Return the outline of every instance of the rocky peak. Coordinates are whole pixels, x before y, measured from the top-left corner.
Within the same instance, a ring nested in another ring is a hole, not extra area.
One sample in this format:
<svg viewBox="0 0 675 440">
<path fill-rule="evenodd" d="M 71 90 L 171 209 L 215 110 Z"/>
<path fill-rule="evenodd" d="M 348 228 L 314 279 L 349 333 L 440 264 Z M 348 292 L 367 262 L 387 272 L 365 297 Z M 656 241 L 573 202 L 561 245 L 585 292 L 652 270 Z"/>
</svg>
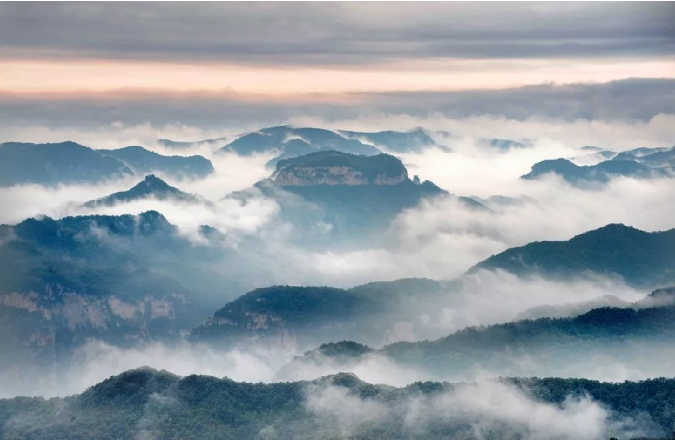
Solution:
<svg viewBox="0 0 675 440">
<path fill-rule="evenodd" d="M 323 151 L 295 158 L 279 161 L 271 180 L 276 186 L 306 186 L 327 185 L 331 186 L 344 185 L 350 186 L 371 185 L 395 185 L 408 180 L 407 170 L 399 160 L 393 156 L 385 154 L 370 156 L 357 155 L 335 151 Z"/>
<path fill-rule="evenodd" d="M 120 202 L 127 202 L 152 197 L 162 200 L 168 199 L 172 199 L 191 202 L 197 202 L 198 198 L 194 195 L 182 192 L 178 188 L 171 186 L 164 181 L 153 174 L 149 174 L 140 182 L 129 190 L 115 193 L 103 198 L 90 201 L 82 205 L 90 208 L 100 206 L 111 206 Z"/>
<path fill-rule="evenodd" d="M 142 189 L 148 192 L 155 192 L 160 191 L 160 192 L 173 190 L 177 190 L 176 188 L 169 186 L 166 182 L 152 174 L 148 174 L 143 181 L 137 184 L 135 188 Z"/>
</svg>

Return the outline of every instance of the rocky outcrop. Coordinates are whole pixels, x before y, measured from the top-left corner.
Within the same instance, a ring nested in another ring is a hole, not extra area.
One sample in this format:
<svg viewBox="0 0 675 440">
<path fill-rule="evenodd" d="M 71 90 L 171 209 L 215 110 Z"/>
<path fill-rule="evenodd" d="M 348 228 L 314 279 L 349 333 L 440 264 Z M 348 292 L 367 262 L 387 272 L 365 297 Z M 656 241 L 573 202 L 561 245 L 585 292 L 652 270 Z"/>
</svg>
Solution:
<svg viewBox="0 0 675 440">
<path fill-rule="evenodd" d="M 177 202 L 182 202 L 197 203 L 201 201 L 197 196 L 180 191 L 179 189 L 169 185 L 161 179 L 157 177 L 153 174 L 149 174 L 140 182 L 129 190 L 115 193 L 105 197 L 87 202 L 83 206 L 89 208 L 94 208 L 100 206 L 112 206 L 118 203 L 124 203 L 146 199 L 169 200 Z"/>
<path fill-rule="evenodd" d="M 46 350 L 58 350 L 61 345 L 77 345 L 92 337 L 107 341 L 137 341 L 165 339 L 171 331 L 172 324 L 160 326 L 165 330 L 151 332 L 147 329 L 160 320 L 176 321 L 176 313 L 187 301 L 180 295 L 172 295 L 160 297 L 149 295 L 139 301 L 130 301 L 114 296 L 101 297 L 59 292 L 55 289 L 47 290 L 44 295 L 35 292 L 21 293 L 16 292 L 0 295 L 0 324 L 5 329 L 6 345 L 5 350 L 10 351 L 14 349 L 30 349 L 35 351 L 31 356 L 40 356 L 40 352 Z M 3 364 L 12 359 L 7 358 Z"/>
<path fill-rule="evenodd" d="M 308 186 L 319 186 L 323 185 L 332 186 L 363 186 L 367 185 L 390 186 L 403 183 L 409 181 L 407 170 L 397 158 L 384 154 L 373 156 L 366 156 L 356 155 L 334 151 L 327 151 L 279 161 L 276 170 L 270 179 L 272 184 L 283 187 Z"/>
<path fill-rule="evenodd" d="M 408 177 L 405 171 L 397 176 L 388 176 L 384 173 L 376 176 L 372 180 L 367 178 L 365 174 L 352 168 L 344 166 L 336 166 L 332 167 L 296 167 L 289 169 L 283 169 L 278 171 L 273 178 L 275 184 L 281 186 L 285 186 L 346 185 L 352 186 L 373 184 L 376 185 L 395 185 L 404 182 Z"/>
</svg>

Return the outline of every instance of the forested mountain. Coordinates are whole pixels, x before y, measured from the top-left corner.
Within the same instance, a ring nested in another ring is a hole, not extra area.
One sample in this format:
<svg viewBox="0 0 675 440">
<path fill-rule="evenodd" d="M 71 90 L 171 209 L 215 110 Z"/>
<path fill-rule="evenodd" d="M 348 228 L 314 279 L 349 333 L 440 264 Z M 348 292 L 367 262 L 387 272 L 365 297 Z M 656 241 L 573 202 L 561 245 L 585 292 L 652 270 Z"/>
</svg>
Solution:
<svg viewBox="0 0 675 440">
<path fill-rule="evenodd" d="M 297 128 L 289 126 L 278 126 L 261 129 L 241 136 L 223 147 L 220 151 L 227 152 L 234 152 L 238 154 L 247 155 L 264 152 L 277 151 L 285 158 L 294 157 L 314 152 L 332 150 L 355 154 L 372 155 L 380 153 L 378 149 L 370 145 L 362 143 L 355 139 L 349 139 L 335 132 L 320 128 Z"/>
<path fill-rule="evenodd" d="M 339 374 L 305 382 L 262 384 L 238 383 L 226 378 L 221 379 L 205 376 L 178 377 L 167 372 L 144 368 L 126 372 L 105 381 L 76 396 L 50 399 L 17 397 L 0 401 L 0 437 L 7 439 L 31 438 L 36 440 L 67 439 L 168 438 L 197 439 L 332 439 L 347 438 L 378 439 L 452 439 L 468 440 L 490 438 L 526 438 L 535 431 L 537 438 L 544 440 L 569 437 L 574 432 L 586 438 L 628 437 L 630 432 L 664 436 L 670 431 L 674 416 L 670 403 L 675 399 L 675 379 L 657 379 L 616 384 L 577 379 L 504 379 L 486 384 L 456 384 L 433 382 L 418 382 L 403 388 L 367 384 L 351 374 Z M 565 417 L 564 408 L 570 407 L 569 399 L 587 397 L 609 410 L 609 418 L 587 421 L 598 425 L 591 427 L 550 426 L 541 430 L 540 412 Z M 529 401 L 537 413 L 514 413 L 525 409 L 492 409 L 490 405 L 474 405 L 471 395 L 490 393 L 511 401 Z"/>
<path fill-rule="evenodd" d="M 344 371 L 373 356 L 383 357 L 401 367 L 427 372 L 427 377 L 446 378 L 467 378 L 477 370 L 489 371 L 494 375 L 564 375 L 570 366 L 592 364 L 589 353 L 603 358 L 605 363 L 614 358 L 618 363 L 624 356 L 639 357 L 638 353 L 659 353 L 659 347 L 668 347 L 675 337 L 675 296 L 664 305 L 650 307 L 648 300 L 625 308 L 599 307 L 577 317 L 565 318 L 544 318 L 467 328 L 439 339 L 414 342 L 396 342 L 377 350 L 346 343 L 326 344 L 297 358 L 279 372 L 279 378 L 284 380 L 301 378 L 305 369 L 325 367 L 325 371 Z M 659 362 L 655 357 L 646 357 L 644 363 Z"/>
<path fill-rule="evenodd" d="M 396 322 L 408 318 L 412 306 L 418 307 L 427 301 L 438 302 L 440 297 L 454 287 L 454 283 L 433 281 L 424 279 L 405 279 L 392 282 L 371 283 L 349 289 L 341 289 L 326 287 L 275 286 L 257 289 L 240 297 L 221 308 L 203 325 L 191 331 L 191 340 L 225 346 L 246 343 L 259 343 L 305 347 L 314 346 L 323 342 L 354 338 L 359 338 L 370 343 L 380 344 L 387 339 L 388 334 Z"/>
<path fill-rule="evenodd" d="M 574 184 L 582 184 L 588 182 L 593 182 L 606 183 L 614 177 L 620 176 L 641 179 L 649 179 L 663 177 L 668 177 L 673 175 L 673 169 L 671 166 L 665 167 L 652 167 L 630 160 L 611 160 L 602 162 L 596 165 L 579 166 L 566 159 L 554 159 L 536 163 L 528 174 L 522 176 L 523 179 L 530 180 L 539 178 L 547 174 L 556 174 L 560 176 L 568 182 Z"/>
<path fill-rule="evenodd" d="M 607 150 L 596 151 L 588 155 L 568 160 L 563 158 L 546 160 L 533 164 L 531 172 L 521 177 L 528 180 L 537 179 L 548 174 L 556 174 L 568 182 L 575 185 L 585 185 L 591 183 L 606 183 L 616 177 L 627 177 L 639 179 L 648 179 L 664 177 L 671 177 L 675 175 L 675 147 L 670 148 L 639 148 L 619 153 Z M 598 163 L 590 165 L 578 165 L 574 162 L 584 163 L 588 160 L 598 159 Z"/>
<path fill-rule="evenodd" d="M 337 132 L 346 137 L 365 141 L 370 144 L 380 147 L 388 151 L 402 153 L 419 152 L 428 147 L 436 146 L 435 142 L 430 136 L 427 131 L 420 127 L 404 132 L 390 130 L 377 132 L 363 132 L 340 130 Z"/>
<path fill-rule="evenodd" d="M 41 144 L 10 142 L 0 144 L 0 186 L 8 186 L 31 183 L 45 185 L 72 184 L 92 184 L 138 174 L 142 175 L 153 172 L 164 173 L 179 178 L 185 177 L 202 178 L 214 171 L 210 161 L 200 156 L 183 157 L 179 156 L 163 156 L 140 147 L 128 147 L 116 150 L 97 150 L 69 141 L 65 142 Z"/>
<path fill-rule="evenodd" d="M 84 206 L 92 208 L 99 206 L 112 206 L 118 203 L 122 203 L 146 199 L 168 200 L 168 201 L 197 203 L 201 200 L 197 196 L 180 191 L 179 189 L 171 186 L 153 174 L 149 174 L 143 180 L 133 187 L 126 191 L 118 192 L 102 198 L 86 202 Z"/>
<path fill-rule="evenodd" d="M 133 171 L 121 161 L 84 146 L 69 141 L 52 144 L 40 144 L 9 142 L 0 144 L 0 186 L 8 186 L 32 183 L 46 185 L 53 185 L 71 183 L 93 183 L 132 175 Z"/>
<path fill-rule="evenodd" d="M 176 178 L 203 178 L 214 172 L 213 164 L 207 159 L 201 156 L 196 155 L 190 156 L 165 156 L 148 150 L 140 146 L 129 146 L 123 148 L 108 150 L 97 150 L 106 155 L 113 157 L 123 162 L 131 168 L 137 175 L 141 175 L 155 172 L 160 173 Z"/>
<path fill-rule="evenodd" d="M 90 337 L 126 347 L 142 341 L 178 340 L 182 330 L 188 330 L 200 324 L 216 306 L 236 294 L 239 284 L 222 273 L 219 269 L 220 249 L 213 246 L 196 246 L 184 237 L 160 213 L 150 211 L 140 215 L 67 217 L 59 220 L 47 218 L 25 220 L 17 225 L 0 227 L 0 311 L 0 326 L 2 330 L 2 375 L 5 380 L 11 370 L 20 375 L 27 373 L 29 365 L 39 368 L 46 365 L 56 365 Z"/>
<path fill-rule="evenodd" d="M 567 241 L 550 241 L 534 242 L 521 247 L 512 248 L 478 263 L 470 272 L 480 269 L 501 269 L 523 276 L 530 274 L 540 274 L 550 277 L 564 278 L 576 274 L 591 272 L 608 276 L 620 276 L 628 283 L 639 286 L 656 287 L 667 285 L 675 281 L 675 229 L 661 232 L 647 232 L 621 224 L 611 224 L 601 228 L 578 235 Z"/>
</svg>

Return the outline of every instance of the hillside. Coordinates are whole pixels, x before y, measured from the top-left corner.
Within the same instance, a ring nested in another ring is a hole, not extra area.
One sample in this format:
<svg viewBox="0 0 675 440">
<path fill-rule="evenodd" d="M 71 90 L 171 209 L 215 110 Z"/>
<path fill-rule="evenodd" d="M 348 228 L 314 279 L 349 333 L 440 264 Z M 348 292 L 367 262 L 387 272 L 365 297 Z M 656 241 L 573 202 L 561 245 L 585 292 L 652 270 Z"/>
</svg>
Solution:
<svg viewBox="0 0 675 440">
<path fill-rule="evenodd" d="M 376 132 L 363 132 L 339 130 L 338 133 L 348 138 L 357 139 L 392 152 L 404 153 L 415 152 L 419 152 L 428 147 L 436 146 L 435 142 L 423 128 L 419 127 L 406 132 L 392 131 L 391 130 Z"/>
<path fill-rule="evenodd" d="M 566 416 L 565 399 L 587 396 L 608 409 L 609 419 L 596 434 L 606 438 L 623 435 L 626 431 L 662 435 L 669 431 L 674 416 L 667 403 L 675 400 L 675 380 L 665 378 L 615 384 L 576 379 L 527 379 L 509 378 L 485 384 L 418 382 L 403 388 L 367 384 L 351 374 L 339 374 L 305 382 L 263 384 L 238 383 L 228 379 L 194 375 L 181 378 L 164 371 L 141 368 L 112 377 L 76 396 L 51 399 L 17 397 L 0 401 L 0 433 L 3 438 L 57 439 L 170 438 L 193 439 L 335 439 L 342 438 L 383 439 L 464 439 L 501 438 L 506 430 L 512 438 L 523 438 L 543 420 L 532 420 L 543 414 L 531 413 L 525 419 L 510 412 L 472 404 L 471 394 L 488 390 L 509 400 L 533 402 L 527 406 L 545 413 Z M 576 428 L 551 426 L 538 432 L 537 438 L 544 440 L 568 437 Z M 410 419 L 410 413 L 416 409 L 420 417 Z M 460 412 L 454 406 L 464 407 Z"/>
<path fill-rule="evenodd" d="M 674 152 L 658 152 L 642 156 L 637 156 L 633 153 L 626 152 L 618 154 L 610 152 L 602 152 L 600 153 L 592 153 L 589 158 L 604 157 L 611 158 L 592 165 L 576 165 L 572 160 L 583 162 L 586 158 L 582 156 L 571 160 L 561 159 L 544 160 L 533 165 L 530 172 L 520 178 L 527 180 L 538 179 L 549 174 L 554 174 L 561 177 L 570 184 L 581 186 L 591 183 L 606 183 L 616 177 L 628 177 L 638 179 L 650 179 L 674 176 L 674 169 L 671 160 L 675 159 Z"/>
<path fill-rule="evenodd" d="M 0 144 L 0 186 L 9 186 L 25 184 L 36 184 L 52 186 L 62 184 L 94 184 L 138 174 L 142 175 L 155 172 L 164 173 L 180 178 L 186 177 L 202 178 L 214 171 L 211 162 L 200 156 L 183 157 L 179 156 L 163 156 L 140 147 L 128 147 L 116 150 L 97 150 L 69 141 L 64 142 L 40 144 L 11 142 Z"/>
<path fill-rule="evenodd" d="M 140 175 L 156 172 L 165 174 L 175 178 L 204 178 L 215 171 L 212 164 L 208 159 L 198 155 L 188 156 L 164 156 L 146 149 L 140 146 L 129 146 L 123 148 L 111 150 L 97 150 L 101 153 L 115 158 L 121 161 L 134 171 L 135 174 Z"/>
<path fill-rule="evenodd" d="M 392 282 L 371 283 L 349 289 L 341 289 L 326 287 L 275 286 L 253 290 L 220 308 L 207 323 L 192 330 L 191 340 L 227 346 L 251 342 L 307 347 L 314 346 L 323 342 L 357 338 L 373 343 L 380 343 L 387 338 L 387 333 L 398 320 L 404 319 L 413 304 L 418 306 L 426 300 L 434 299 L 451 288 L 451 284 L 422 279 L 405 279 Z"/>
<path fill-rule="evenodd" d="M 99 206 L 112 206 L 118 203 L 122 203 L 146 199 L 168 200 L 180 202 L 188 202 L 195 203 L 201 201 L 197 196 L 180 191 L 179 189 L 171 186 L 153 174 L 149 174 L 143 180 L 133 187 L 126 191 L 118 192 L 102 198 L 86 202 L 83 206 L 91 208 Z"/>
<path fill-rule="evenodd" d="M 3 355 L 0 360 L 0 373 L 6 381 L 10 373 L 23 377 L 44 366 L 56 367 L 66 362 L 74 349 L 92 338 L 127 347 L 142 341 L 178 340 L 182 332 L 197 326 L 223 299 L 245 290 L 236 282 L 219 271 L 218 262 L 222 259 L 221 249 L 213 246 L 196 246 L 182 235 L 159 213 L 150 211 L 139 215 L 66 217 L 58 220 L 48 218 L 28 219 L 16 225 L 0 226 L 0 310 L 0 329 L 4 337 L 0 343 Z"/>
<path fill-rule="evenodd" d="M 652 363 L 660 363 L 670 355 L 663 352 L 675 339 L 675 308 L 672 297 L 667 305 L 652 307 L 636 303 L 632 307 L 620 308 L 601 307 L 571 318 L 545 318 L 466 328 L 439 339 L 414 342 L 397 342 L 375 350 L 363 346 L 354 351 L 354 347 L 343 342 L 339 344 L 325 344 L 296 358 L 279 372 L 277 377 L 281 380 L 295 380 L 305 377 L 306 372 L 322 372 L 349 371 L 362 362 L 367 364 L 379 356 L 400 367 L 424 372 L 426 377 L 461 380 L 472 377 L 476 371 L 487 371 L 493 376 L 530 375 L 565 376 L 594 368 L 594 357 L 602 358 L 604 363 L 615 362 L 638 369 L 648 369 Z"/>
<path fill-rule="evenodd" d="M 629 308 L 597 308 L 574 318 L 544 318 L 520 321 L 483 327 L 468 328 L 434 341 L 394 343 L 381 349 L 382 353 L 405 364 L 411 362 L 432 370 L 468 367 L 472 363 L 478 363 L 487 368 L 503 363 L 507 365 L 509 357 L 520 352 L 539 359 L 543 364 L 550 363 L 588 348 L 602 346 L 608 350 L 614 344 L 621 344 L 628 340 L 643 340 L 662 341 L 675 339 L 675 306 L 668 306 L 637 309 Z"/>
<path fill-rule="evenodd" d="M 326 150 L 334 150 L 348 153 L 369 155 L 378 154 L 380 151 L 370 145 L 364 144 L 354 139 L 349 139 L 329 130 L 318 128 L 297 128 L 289 126 L 278 126 L 261 129 L 255 132 L 245 134 L 223 147 L 220 151 L 227 152 L 234 152 L 238 154 L 247 155 L 264 152 L 275 151 L 295 156 Z"/>
<path fill-rule="evenodd" d="M 68 141 L 59 143 L 47 144 L 40 144 L 9 142 L 0 144 L 0 186 L 8 186 L 32 183 L 46 185 L 85 183 L 95 183 L 106 180 L 119 178 L 133 174 L 132 170 L 121 161 L 112 157 L 104 155 L 97 151 L 73 142 Z"/>
<path fill-rule="evenodd" d="M 520 247 L 512 248 L 491 257 L 473 267 L 468 273 L 474 272 L 478 269 L 502 269 L 522 276 L 536 273 L 552 277 L 562 278 L 589 272 L 610 276 L 619 276 L 629 283 L 638 286 L 656 287 L 675 281 L 675 229 L 662 232 L 646 232 L 620 224 L 612 224 L 578 235 L 567 241 L 548 241 L 536 242 Z"/>
</svg>

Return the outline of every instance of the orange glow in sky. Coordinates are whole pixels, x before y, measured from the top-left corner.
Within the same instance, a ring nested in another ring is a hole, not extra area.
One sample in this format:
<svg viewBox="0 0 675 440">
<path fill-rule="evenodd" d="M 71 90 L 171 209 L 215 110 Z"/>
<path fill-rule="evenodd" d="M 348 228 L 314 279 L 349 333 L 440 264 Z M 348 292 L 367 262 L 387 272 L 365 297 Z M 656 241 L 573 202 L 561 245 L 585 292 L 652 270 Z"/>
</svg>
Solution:
<svg viewBox="0 0 675 440">
<path fill-rule="evenodd" d="M 601 61 L 553 59 L 521 60 L 447 60 L 404 62 L 366 66 L 332 67 L 310 67 L 256 66 L 217 64 L 180 64 L 128 61 L 106 61 L 75 60 L 62 62 L 19 60 L 0 61 L 0 92 L 25 93 L 55 93 L 102 92 L 119 89 L 145 89 L 164 90 L 168 92 L 213 91 L 273 96 L 318 93 L 333 94 L 356 92 L 423 91 L 447 91 L 482 88 L 502 88 L 552 82 L 561 84 L 583 82 L 603 82 L 632 77 L 675 77 L 675 64 L 670 61 L 640 60 L 605 60 Z"/>
</svg>

